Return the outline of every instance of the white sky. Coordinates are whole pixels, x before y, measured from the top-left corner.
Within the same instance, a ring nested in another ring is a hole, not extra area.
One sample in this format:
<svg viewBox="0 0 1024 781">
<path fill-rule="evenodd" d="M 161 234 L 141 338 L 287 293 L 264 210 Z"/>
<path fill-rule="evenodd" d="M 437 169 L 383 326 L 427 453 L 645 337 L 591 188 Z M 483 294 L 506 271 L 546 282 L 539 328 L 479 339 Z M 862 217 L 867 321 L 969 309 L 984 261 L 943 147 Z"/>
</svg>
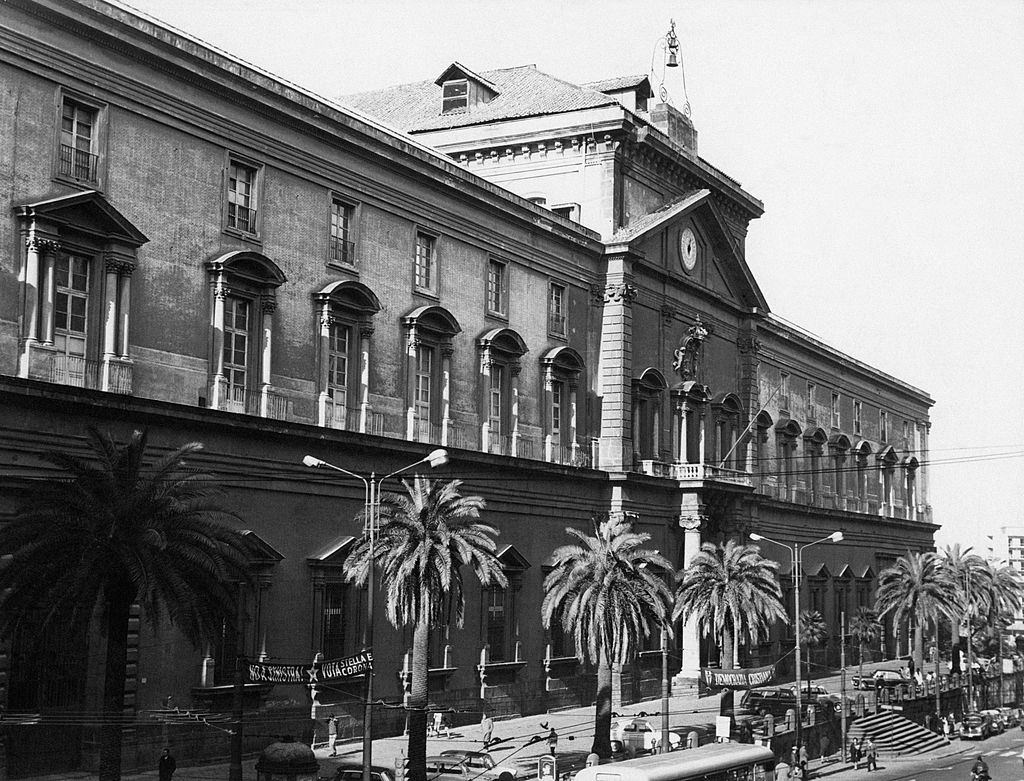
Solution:
<svg viewBox="0 0 1024 781">
<path fill-rule="evenodd" d="M 859 359 L 928 391 L 934 397 L 930 499 L 942 528 L 937 541 L 979 545 L 1002 524 L 1024 523 L 1024 418 L 1019 404 L 1024 388 L 1022 305 L 1024 286 L 1024 1 L 975 0 L 971 3 L 900 0 L 689 0 L 685 2 L 572 2 L 565 0 L 370 2 L 291 0 L 132 0 L 135 7 L 304 87 L 330 97 L 437 76 L 454 59 L 476 71 L 533 63 L 543 71 L 576 83 L 649 71 L 656 42 L 675 18 L 701 155 L 736 179 L 765 204 L 766 214 L 750 226 L 746 257 L 773 311 Z M 678 69 L 665 82 L 675 103 L 683 102 Z"/>
</svg>

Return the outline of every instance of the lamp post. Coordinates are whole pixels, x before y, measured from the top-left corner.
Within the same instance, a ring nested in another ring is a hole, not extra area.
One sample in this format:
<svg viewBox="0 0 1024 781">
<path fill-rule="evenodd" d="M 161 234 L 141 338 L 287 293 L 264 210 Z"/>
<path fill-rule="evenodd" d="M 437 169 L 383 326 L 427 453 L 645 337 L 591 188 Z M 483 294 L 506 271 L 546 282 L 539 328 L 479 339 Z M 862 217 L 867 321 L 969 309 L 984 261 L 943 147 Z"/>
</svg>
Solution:
<svg viewBox="0 0 1024 781">
<path fill-rule="evenodd" d="M 369 539 L 369 564 L 367 576 L 367 615 L 362 640 L 363 650 L 372 652 L 374 632 L 374 597 L 375 585 L 374 546 L 378 520 L 380 487 L 385 480 L 422 464 L 435 468 L 448 462 L 447 450 L 435 449 L 422 459 L 378 478 L 372 471 L 368 478 L 309 455 L 301 460 L 306 467 L 331 469 L 359 480 L 364 484 L 365 531 Z M 372 664 L 366 675 L 363 739 L 362 781 L 371 781 L 372 745 L 373 668 Z"/>
<path fill-rule="evenodd" d="M 795 621 L 796 711 L 796 744 L 798 748 L 801 744 L 802 711 L 801 674 L 800 617 L 800 581 L 801 553 L 807 548 L 826 541 L 837 542 L 843 540 L 843 532 L 837 531 L 823 538 L 801 546 L 795 543 L 791 546 L 755 533 L 749 535 L 750 539 L 756 542 L 764 541 L 786 549 L 791 554 L 794 583 Z"/>
</svg>

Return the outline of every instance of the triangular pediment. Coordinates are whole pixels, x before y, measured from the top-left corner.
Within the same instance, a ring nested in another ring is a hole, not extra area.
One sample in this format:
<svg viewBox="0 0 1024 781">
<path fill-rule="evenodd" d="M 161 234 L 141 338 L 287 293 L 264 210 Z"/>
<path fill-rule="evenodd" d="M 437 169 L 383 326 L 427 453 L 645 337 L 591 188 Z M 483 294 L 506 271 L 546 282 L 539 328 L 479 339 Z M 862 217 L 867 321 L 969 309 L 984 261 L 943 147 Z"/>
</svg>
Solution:
<svg viewBox="0 0 1024 781">
<path fill-rule="evenodd" d="M 507 545 L 498 550 L 497 557 L 500 562 L 504 570 L 513 571 L 522 571 L 529 568 L 531 564 L 514 545 Z"/>
<path fill-rule="evenodd" d="M 134 248 L 148 242 L 148 238 L 98 192 L 86 191 L 28 204 L 24 204 L 16 208 L 18 216 L 24 219 L 47 223 L 58 228 L 66 228 L 100 238 L 108 242 L 117 242 Z"/>
<path fill-rule="evenodd" d="M 855 575 L 854 572 L 849 564 L 846 564 L 843 568 L 835 577 L 838 579 L 850 579 L 856 576 Z"/>
<path fill-rule="evenodd" d="M 808 570 L 807 576 L 820 579 L 827 579 L 832 575 L 826 565 L 823 563 L 815 569 Z"/>
<path fill-rule="evenodd" d="M 768 305 L 723 217 L 707 189 L 698 189 L 685 194 L 654 212 L 632 218 L 629 223 L 604 240 L 606 254 L 630 253 L 666 275 L 708 291 L 744 310 L 755 307 L 767 313 Z M 684 249 L 691 245 L 697 246 L 692 255 Z"/>
<path fill-rule="evenodd" d="M 336 567 L 341 566 L 351 549 L 352 545 L 356 538 L 349 535 L 343 535 L 335 538 L 325 545 L 315 551 L 307 557 L 307 563 L 312 566 L 329 567 Z"/>
<path fill-rule="evenodd" d="M 470 69 L 456 61 L 450 64 L 437 78 L 434 82 L 436 85 L 440 86 L 447 82 L 455 80 L 464 79 L 474 82 L 484 87 L 495 95 L 499 94 L 499 91 L 493 82 L 489 81 Z"/>
<path fill-rule="evenodd" d="M 251 560 L 256 564 L 275 564 L 281 561 L 285 558 L 278 550 L 252 530 L 244 530 L 240 532 L 245 539 L 249 547 Z"/>
</svg>

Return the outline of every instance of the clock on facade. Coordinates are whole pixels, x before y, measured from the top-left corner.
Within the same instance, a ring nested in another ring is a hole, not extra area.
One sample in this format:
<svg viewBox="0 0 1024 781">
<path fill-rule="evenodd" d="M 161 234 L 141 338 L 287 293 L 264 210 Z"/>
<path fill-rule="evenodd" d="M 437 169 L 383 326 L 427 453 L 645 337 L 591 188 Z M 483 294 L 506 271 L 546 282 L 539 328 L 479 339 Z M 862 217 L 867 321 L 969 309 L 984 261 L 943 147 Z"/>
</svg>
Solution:
<svg viewBox="0 0 1024 781">
<path fill-rule="evenodd" d="M 679 242 L 679 247 L 681 263 L 683 268 L 687 273 L 692 272 L 695 267 L 697 260 L 697 239 L 692 229 L 688 227 L 680 231 Z"/>
</svg>

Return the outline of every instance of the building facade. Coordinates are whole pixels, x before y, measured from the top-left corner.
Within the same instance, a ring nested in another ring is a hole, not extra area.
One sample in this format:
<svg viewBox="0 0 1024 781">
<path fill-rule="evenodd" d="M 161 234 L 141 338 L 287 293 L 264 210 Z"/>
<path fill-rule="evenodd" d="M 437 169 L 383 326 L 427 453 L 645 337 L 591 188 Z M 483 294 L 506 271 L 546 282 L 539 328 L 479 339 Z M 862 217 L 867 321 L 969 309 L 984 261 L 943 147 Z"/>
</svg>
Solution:
<svg viewBox="0 0 1024 781">
<path fill-rule="evenodd" d="M 647 79 L 619 79 L 580 88 L 526 68 L 478 75 L 455 63 L 419 97 L 327 101 L 127 9 L 99 0 L 10 0 L 0 15 L 0 171 L 4 182 L 0 292 L 0 456 L 4 466 L 1 523 L 49 472 L 39 456 L 52 449 L 81 453 L 89 425 L 123 436 L 145 426 L 158 453 L 196 439 L 205 445 L 201 461 L 252 541 L 258 587 L 246 596 L 245 621 L 205 648 L 193 649 L 172 630 L 140 624 L 132 639 L 125 711 L 131 730 L 126 762 L 144 764 L 175 734 L 161 717 L 171 701 L 207 714 L 225 710 L 236 657 L 302 664 L 359 650 L 366 595 L 343 582 L 343 560 L 359 530 L 362 484 L 302 467 L 307 453 L 359 474 L 386 474 L 444 446 L 452 461 L 437 473 L 486 498 L 510 586 L 469 591 L 465 625 L 436 632 L 431 643 L 431 701 L 463 710 L 465 720 L 591 702 L 594 682 L 563 635 L 542 630 L 539 619 L 546 562 L 569 526 L 584 529 L 603 514 L 625 514 L 681 567 L 701 542 L 759 534 L 801 544 L 842 529 L 845 542 L 807 553 L 801 583 L 806 604 L 821 611 L 837 635 L 839 615 L 871 601 L 877 573 L 906 549 L 930 550 L 935 529 L 927 499 L 928 395 L 824 344 L 772 315 L 744 260 L 744 236 L 762 204 L 696 154 L 696 132 L 671 105 L 650 106 Z M 16 636 L 0 640 L 0 707 L 25 719 L 6 730 L 6 764 L 12 774 L 93 764 L 100 697 L 103 638 L 72 647 L 25 615 Z M 359 684 L 339 686 L 249 685 L 246 713 L 264 728 L 337 712 L 350 733 L 359 732 Z M 377 693 L 400 706 L 408 686 L 411 630 L 394 630 L 379 616 L 375 652 Z M 616 698 L 629 702 L 653 692 L 660 662 L 657 637 L 637 659 L 616 672 Z M 702 638 L 682 627 L 672 651 L 674 669 L 685 679 L 719 656 L 714 638 Z M 439 126 L 430 129 L 375 110 L 375 100 L 434 113 Z M 759 663 L 784 655 L 792 640 L 783 627 L 744 657 Z M 223 733 L 193 727 L 191 753 L 227 751 Z M 379 712 L 380 729 L 400 732 L 404 718 L 399 707 Z M 58 732 L 69 750 L 56 757 L 44 750 Z M 783 562 L 784 584 L 791 601 L 795 573 Z"/>
</svg>

